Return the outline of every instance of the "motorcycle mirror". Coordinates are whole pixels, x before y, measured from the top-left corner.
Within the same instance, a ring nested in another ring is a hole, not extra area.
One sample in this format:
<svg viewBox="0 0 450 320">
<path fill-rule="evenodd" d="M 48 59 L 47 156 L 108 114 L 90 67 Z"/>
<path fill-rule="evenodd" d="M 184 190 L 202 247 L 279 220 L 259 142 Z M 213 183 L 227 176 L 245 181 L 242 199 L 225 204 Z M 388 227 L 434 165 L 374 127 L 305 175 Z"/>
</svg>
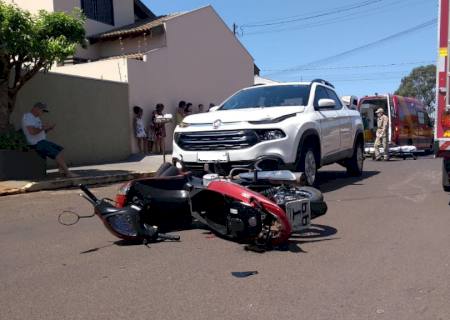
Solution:
<svg viewBox="0 0 450 320">
<path fill-rule="evenodd" d="M 68 226 L 74 225 L 74 224 L 78 223 L 78 222 L 80 218 L 78 214 L 74 212 L 69 211 L 65 211 L 58 215 L 58 222 L 63 225 Z"/>
<path fill-rule="evenodd" d="M 58 222 L 63 225 L 68 226 L 74 225 L 74 224 L 78 223 L 80 219 L 86 218 L 90 218 L 94 216 L 96 214 L 95 213 L 91 215 L 85 216 L 81 216 L 78 214 L 72 211 L 63 211 L 58 217 Z"/>
</svg>

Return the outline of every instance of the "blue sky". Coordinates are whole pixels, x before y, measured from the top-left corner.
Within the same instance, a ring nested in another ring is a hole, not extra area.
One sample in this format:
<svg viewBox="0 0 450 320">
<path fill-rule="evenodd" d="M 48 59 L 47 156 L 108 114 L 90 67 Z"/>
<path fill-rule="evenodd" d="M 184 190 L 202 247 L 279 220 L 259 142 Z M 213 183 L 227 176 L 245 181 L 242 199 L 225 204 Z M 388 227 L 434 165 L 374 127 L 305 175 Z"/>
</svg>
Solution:
<svg viewBox="0 0 450 320">
<path fill-rule="evenodd" d="M 363 96 L 367 94 L 393 92 L 398 88 L 402 77 L 406 76 L 416 66 L 435 63 L 437 52 L 437 22 L 430 21 L 437 18 L 438 0 L 344 0 L 340 1 L 322 0 L 314 1 L 302 0 L 177 0 L 143 0 L 157 16 L 173 12 L 187 11 L 211 4 L 231 29 L 234 22 L 238 25 L 239 39 L 253 56 L 263 75 L 278 81 L 304 81 L 319 78 L 327 79 L 334 84 L 339 94 Z M 390 37 L 392 40 L 378 41 Z M 421 27 L 426 21 L 430 24 Z M 409 32 L 401 32 L 413 29 Z"/>
</svg>

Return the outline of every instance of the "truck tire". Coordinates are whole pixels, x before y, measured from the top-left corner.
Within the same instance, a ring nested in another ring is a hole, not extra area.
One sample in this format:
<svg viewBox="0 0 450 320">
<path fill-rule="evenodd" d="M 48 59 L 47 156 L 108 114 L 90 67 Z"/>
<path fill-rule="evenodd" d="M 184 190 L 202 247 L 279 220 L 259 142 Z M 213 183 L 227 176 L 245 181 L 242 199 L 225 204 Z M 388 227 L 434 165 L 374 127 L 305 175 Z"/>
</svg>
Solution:
<svg viewBox="0 0 450 320">
<path fill-rule="evenodd" d="M 310 146 L 306 145 L 301 151 L 299 161 L 298 171 L 305 173 L 306 184 L 310 186 L 315 186 L 317 183 L 317 154 L 314 148 Z"/>
<path fill-rule="evenodd" d="M 447 168 L 449 160 L 445 160 L 445 158 L 442 163 L 443 163 L 442 168 L 442 182 L 443 190 L 447 192 L 450 192 L 450 183 L 448 175 Z"/>
<path fill-rule="evenodd" d="M 346 165 L 347 173 L 350 176 L 361 176 L 363 172 L 364 156 L 364 147 L 363 143 L 361 139 L 358 139 L 355 144 L 352 157 L 346 161 Z"/>
</svg>

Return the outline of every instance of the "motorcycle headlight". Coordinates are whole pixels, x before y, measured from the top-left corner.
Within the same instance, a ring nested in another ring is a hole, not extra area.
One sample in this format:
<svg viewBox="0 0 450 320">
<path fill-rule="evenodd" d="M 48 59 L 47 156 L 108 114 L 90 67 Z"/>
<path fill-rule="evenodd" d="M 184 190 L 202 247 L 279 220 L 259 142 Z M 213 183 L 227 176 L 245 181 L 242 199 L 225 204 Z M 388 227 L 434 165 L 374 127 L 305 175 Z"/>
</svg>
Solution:
<svg viewBox="0 0 450 320">
<path fill-rule="evenodd" d="M 276 129 L 267 129 L 265 130 L 256 130 L 256 132 L 260 140 L 264 141 L 281 139 L 285 137 L 286 136 L 284 132 L 282 130 Z"/>
</svg>

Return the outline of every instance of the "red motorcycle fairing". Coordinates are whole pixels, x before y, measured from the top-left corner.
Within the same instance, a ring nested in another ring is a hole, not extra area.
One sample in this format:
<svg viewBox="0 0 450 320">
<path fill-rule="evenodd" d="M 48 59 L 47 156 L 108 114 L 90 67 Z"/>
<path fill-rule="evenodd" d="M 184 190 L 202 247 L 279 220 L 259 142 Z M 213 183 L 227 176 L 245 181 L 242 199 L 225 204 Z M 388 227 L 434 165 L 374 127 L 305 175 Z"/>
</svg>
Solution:
<svg viewBox="0 0 450 320">
<path fill-rule="evenodd" d="M 289 238 L 292 232 L 292 228 L 284 210 L 264 196 L 238 184 L 224 180 L 217 180 L 209 183 L 207 187 L 208 190 L 214 191 L 248 204 L 257 209 L 258 204 L 262 206 L 266 211 L 274 216 L 279 223 L 281 227 L 279 231 L 280 233 L 278 237 L 272 239 L 274 245 L 285 243 Z"/>
</svg>

